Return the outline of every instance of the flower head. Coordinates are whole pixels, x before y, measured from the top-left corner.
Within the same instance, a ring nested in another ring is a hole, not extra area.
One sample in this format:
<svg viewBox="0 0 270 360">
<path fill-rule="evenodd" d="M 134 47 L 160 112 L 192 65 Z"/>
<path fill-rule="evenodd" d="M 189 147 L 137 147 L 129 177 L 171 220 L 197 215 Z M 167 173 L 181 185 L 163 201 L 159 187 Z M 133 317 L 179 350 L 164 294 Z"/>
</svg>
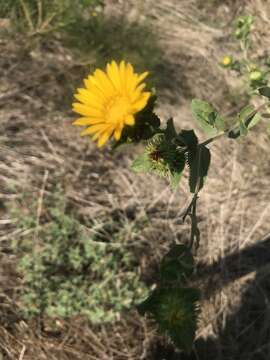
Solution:
<svg viewBox="0 0 270 360">
<path fill-rule="evenodd" d="M 222 65 L 226 67 L 230 66 L 232 63 L 232 57 L 227 55 L 223 57 L 222 61 Z"/>
<path fill-rule="evenodd" d="M 142 110 L 146 105 L 152 93 L 143 91 L 146 85 L 143 81 L 149 73 L 147 71 L 142 74 L 136 74 L 131 64 L 123 61 L 119 64 L 113 61 L 107 65 L 105 72 L 99 69 L 95 70 L 94 74 L 89 76 L 84 80 L 85 88 L 79 88 L 75 97 L 79 102 L 73 103 L 73 111 L 80 114 L 82 116 L 72 124 L 87 127 L 82 131 L 81 135 L 91 135 L 93 139 L 98 141 L 98 147 L 103 146 L 109 139 L 112 135 L 118 141 L 121 137 L 122 131 L 125 125 L 135 125 L 135 114 Z"/>
</svg>

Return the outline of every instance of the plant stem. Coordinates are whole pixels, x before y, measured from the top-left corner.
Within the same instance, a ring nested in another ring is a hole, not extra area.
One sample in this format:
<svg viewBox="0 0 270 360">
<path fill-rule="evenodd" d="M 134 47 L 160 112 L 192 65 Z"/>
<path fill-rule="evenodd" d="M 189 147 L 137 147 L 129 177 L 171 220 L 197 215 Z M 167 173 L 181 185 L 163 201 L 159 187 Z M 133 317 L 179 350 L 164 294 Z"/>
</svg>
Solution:
<svg viewBox="0 0 270 360">
<path fill-rule="evenodd" d="M 198 145 L 199 146 L 205 146 L 222 137 L 228 135 L 228 133 L 238 128 L 238 125 L 234 125 L 233 127 L 228 130 L 224 131 L 217 135 L 213 137 L 206 140 Z M 269 105 L 269 102 L 266 102 L 256 108 L 247 118 L 245 121 L 245 124 L 249 124 L 249 122 L 250 118 L 254 117 L 256 114 L 266 106 Z"/>
</svg>

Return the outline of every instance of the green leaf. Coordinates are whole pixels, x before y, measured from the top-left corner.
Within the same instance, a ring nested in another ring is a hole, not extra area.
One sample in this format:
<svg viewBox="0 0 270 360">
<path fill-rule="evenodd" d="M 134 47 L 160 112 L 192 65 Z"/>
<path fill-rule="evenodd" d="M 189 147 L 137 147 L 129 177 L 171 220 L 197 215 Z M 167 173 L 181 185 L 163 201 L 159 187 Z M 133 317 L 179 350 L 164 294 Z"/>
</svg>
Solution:
<svg viewBox="0 0 270 360">
<path fill-rule="evenodd" d="M 240 131 L 240 135 L 242 136 L 246 136 L 248 134 L 248 130 L 246 126 L 245 125 L 244 121 L 242 120 L 240 120 L 239 127 Z"/>
<path fill-rule="evenodd" d="M 255 110 L 254 106 L 250 105 L 248 105 L 241 110 L 237 117 L 239 124 L 238 126 L 228 132 L 228 137 L 231 138 L 235 139 L 239 137 L 240 136 L 246 136 L 248 132 L 248 130 L 255 126 L 261 119 L 261 115 L 260 113 L 256 113 Z"/>
<path fill-rule="evenodd" d="M 207 135 L 211 137 L 216 135 L 219 131 L 224 129 L 225 126 L 224 121 L 217 113 L 213 106 L 206 102 L 198 99 L 193 99 L 191 104 L 192 114 L 194 118 L 198 123 L 199 125 Z"/>
<path fill-rule="evenodd" d="M 213 126 L 217 128 L 216 129 L 220 131 L 224 131 L 225 129 L 225 122 L 223 118 L 216 112 L 211 112 L 208 117 L 208 121 L 212 127 Z"/>
<path fill-rule="evenodd" d="M 192 151 L 188 152 L 188 158 L 187 160 L 190 170 L 189 182 L 190 190 L 193 193 L 202 188 L 204 184 L 205 178 L 207 175 L 210 164 L 211 159 L 211 155 L 209 150 L 206 146 L 201 146 L 196 149 L 196 151 Z"/>
<path fill-rule="evenodd" d="M 238 120 L 240 121 L 244 121 L 253 113 L 255 108 L 254 107 L 253 105 L 249 105 L 245 106 L 239 113 L 238 116 Z"/>
<path fill-rule="evenodd" d="M 269 100 L 270 98 L 270 87 L 262 87 L 258 89 L 260 95 L 261 95 L 268 98 Z"/>
<path fill-rule="evenodd" d="M 186 351 L 190 351 L 192 347 L 197 326 L 198 308 L 198 303 L 200 296 L 199 290 L 192 288 L 170 288 L 164 287 L 155 289 L 149 297 L 142 303 L 138 306 L 138 310 L 141 314 L 150 313 L 157 323 L 161 331 L 168 335 L 177 347 Z"/>
<path fill-rule="evenodd" d="M 188 149 L 196 149 L 196 148 L 198 144 L 198 139 L 194 131 L 195 130 L 182 130 L 177 136 L 175 141 L 177 145 L 181 146 L 182 147 L 188 147 Z"/>
<path fill-rule="evenodd" d="M 167 158 L 169 168 L 171 173 L 170 178 L 170 182 L 173 189 L 175 189 L 178 185 L 181 179 L 185 166 L 186 161 L 184 153 L 178 153 L 178 151 L 176 149 L 174 158 L 172 160 L 168 159 Z"/>
<path fill-rule="evenodd" d="M 192 275 L 194 268 L 194 260 L 190 250 L 186 245 L 178 244 L 173 246 L 167 254 L 163 257 L 160 267 L 160 271 L 161 281 L 165 283 L 171 282 L 175 283 L 179 282 L 180 283 L 186 282 L 187 279 Z"/>
<path fill-rule="evenodd" d="M 165 134 L 166 140 L 170 141 L 171 140 L 177 136 L 176 129 L 175 131 L 174 123 L 172 118 L 170 118 L 167 122 L 167 126 L 165 130 Z"/>
<path fill-rule="evenodd" d="M 132 166 L 131 167 L 133 171 L 138 172 L 146 172 L 151 171 L 152 166 L 151 161 L 149 158 L 148 154 L 144 153 L 136 158 L 133 162 Z"/>
<path fill-rule="evenodd" d="M 248 125 L 247 128 L 250 129 L 256 125 L 262 118 L 262 117 L 261 113 L 256 113 L 251 120 Z"/>
</svg>

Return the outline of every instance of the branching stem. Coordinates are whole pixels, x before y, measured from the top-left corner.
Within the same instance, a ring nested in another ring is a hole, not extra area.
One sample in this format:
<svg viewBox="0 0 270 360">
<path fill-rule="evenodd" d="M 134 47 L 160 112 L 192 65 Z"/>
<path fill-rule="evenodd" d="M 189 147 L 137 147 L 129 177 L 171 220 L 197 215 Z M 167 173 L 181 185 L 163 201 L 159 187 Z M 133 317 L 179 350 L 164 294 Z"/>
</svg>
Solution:
<svg viewBox="0 0 270 360">
<path fill-rule="evenodd" d="M 198 176 L 195 192 L 189 204 L 186 209 L 183 213 L 182 218 L 184 222 L 187 216 L 189 216 L 191 220 L 191 226 L 190 243 L 189 245 L 192 250 L 193 245 L 195 240 L 196 241 L 195 245 L 195 249 L 197 249 L 199 245 L 200 237 L 200 233 L 197 222 L 196 205 L 197 207 L 198 194 L 200 190 L 200 184 L 201 178 Z M 198 164 L 198 168 L 197 170 L 199 174 L 201 163 L 201 148 L 217 140 L 218 139 L 228 135 L 232 131 L 237 129 L 239 125 L 234 125 L 233 127 L 213 137 L 206 140 L 198 145 L 199 157 Z M 269 105 L 269 102 L 266 102 L 259 106 L 249 115 L 245 121 L 245 124 L 248 126 L 252 118 L 260 111 L 266 106 Z"/>
</svg>

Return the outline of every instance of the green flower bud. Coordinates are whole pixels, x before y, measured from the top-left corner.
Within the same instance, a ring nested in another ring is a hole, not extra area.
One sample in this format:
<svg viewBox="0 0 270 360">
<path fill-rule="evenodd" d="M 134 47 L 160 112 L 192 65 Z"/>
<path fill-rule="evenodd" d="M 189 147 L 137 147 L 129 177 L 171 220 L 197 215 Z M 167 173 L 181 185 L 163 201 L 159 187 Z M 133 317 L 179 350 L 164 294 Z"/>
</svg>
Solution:
<svg viewBox="0 0 270 360">
<path fill-rule="evenodd" d="M 262 80 L 263 76 L 262 72 L 258 70 L 256 71 L 252 71 L 249 75 L 251 81 L 257 81 Z"/>
</svg>

